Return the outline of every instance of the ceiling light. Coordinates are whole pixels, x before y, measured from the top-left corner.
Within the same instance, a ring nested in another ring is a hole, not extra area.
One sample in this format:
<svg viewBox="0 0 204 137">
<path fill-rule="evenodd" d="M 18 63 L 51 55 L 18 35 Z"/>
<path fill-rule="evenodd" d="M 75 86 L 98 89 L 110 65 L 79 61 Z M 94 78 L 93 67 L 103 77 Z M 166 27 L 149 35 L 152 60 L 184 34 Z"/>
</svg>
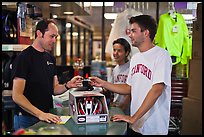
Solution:
<svg viewBox="0 0 204 137">
<path fill-rule="evenodd" d="M 58 18 L 58 16 L 56 15 L 52 15 L 53 18 Z"/>
<path fill-rule="evenodd" d="M 78 33 L 77 32 L 73 32 L 72 35 L 74 36 L 78 36 Z"/>
<path fill-rule="evenodd" d="M 16 5 L 17 2 L 2 2 L 2 5 Z"/>
<path fill-rule="evenodd" d="M 71 27 L 71 23 L 66 23 L 66 28 L 70 28 Z"/>
<path fill-rule="evenodd" d="M 75 12 L 64 12 L 64 14 L 71 15 L 75 14 L 73 13 Z"/>
<path fill-rule="evenodd" d="M 117 13 L 105 13 L 104 16 L 106 19 L 116 19 L 117 15 Z"/>
<path fill-rule="evenodd" d="M 61 5 L 59 4 L 50 4 L 51 7 L 61 7 Z"/>
<path fill-rule="evenodd" d="M 84 2 L 84 7 L 91 7 L 89 6 L 96 7 L 102 7 L 103 6 L 103 2 Z M 105 2 L 105 6 L 114 6 L 114 2 Z"/>
</svg>

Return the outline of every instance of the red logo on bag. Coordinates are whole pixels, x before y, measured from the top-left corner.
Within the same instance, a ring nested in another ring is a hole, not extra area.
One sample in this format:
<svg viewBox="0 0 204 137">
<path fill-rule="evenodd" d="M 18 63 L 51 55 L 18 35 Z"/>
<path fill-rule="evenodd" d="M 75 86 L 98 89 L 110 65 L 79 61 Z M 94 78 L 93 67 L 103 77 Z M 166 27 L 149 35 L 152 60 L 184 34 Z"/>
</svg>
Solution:
<svg viewBox="0 0 204 137">
<path fill-rule="evenodd" d="M 81 118 L 83 117 L 79 118 L 78 117 L 78 121 L 82 122 L 85 121 L 85 118 Z"/>
</svg>

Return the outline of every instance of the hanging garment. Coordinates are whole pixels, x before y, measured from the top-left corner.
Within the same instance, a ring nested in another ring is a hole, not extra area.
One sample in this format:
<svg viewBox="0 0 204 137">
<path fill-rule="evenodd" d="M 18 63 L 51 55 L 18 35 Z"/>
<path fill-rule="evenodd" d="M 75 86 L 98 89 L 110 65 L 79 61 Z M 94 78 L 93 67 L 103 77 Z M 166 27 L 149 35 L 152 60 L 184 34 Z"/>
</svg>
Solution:
<svg viewBox="0 0 204 137">
<path fill-rule="evenodd" d="M 154 42 L 155 44 L 165 49 L 167 49 L 170 54 L 170 55 L 172 58 L 173 65 L 177 64 L 180 62 L 183 64 L 187 64 L 188 62 L 188 60 L 191 56 L 191 50 L 189 42 L 189 34 L 187 26 L 183 17 L 180 13 L 175 12 L 174 15 L 176 17 L 173 17 L 169 12 L 164 14 L 163 13 L 160 17 L 160 20 L 159 20 L 157 32 L 155 37 Z"/>
<path fill-rule="evenodd" d="M 142 13 L 134 10 L 134 9 L 129 8 L 125 10 L 117 15 L 117 17 L 114 21 L 114 24 L 111 30 L 106 46 L 106 53 L 109 53 L 111 56 L 113 60 L 112 52 L 113 54 L 113 46 L 112 48 L 113 41 L 119 38 L 124 38 L 130 43 L 132 51 L 132 56 L 135 52 L 136 54 L 139 50 L 135 47 L 136 48 L 132 48 L 132 44 L 130 39 L 128 35 L 127 34 L 127 28 L 128 30 L 130 26 L 129 21 L 129 19 L 130 17 L 135 16 L 142 15 Z"/>
</svg>

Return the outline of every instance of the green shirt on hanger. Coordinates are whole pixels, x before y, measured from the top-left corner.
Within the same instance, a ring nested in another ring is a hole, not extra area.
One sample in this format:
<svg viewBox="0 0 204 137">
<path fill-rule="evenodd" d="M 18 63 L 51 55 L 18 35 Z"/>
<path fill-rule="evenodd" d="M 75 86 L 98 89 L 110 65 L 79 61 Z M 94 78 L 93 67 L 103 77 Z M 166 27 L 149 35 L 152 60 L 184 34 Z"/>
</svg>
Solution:
<svg viewBox="0 0 204 137">
<path fill-rule="evenodd" d="M 176 59 L 177 60 L 173 61 L 173 65 L 178 64 L 180 61 L 182 64 L 186 64 L 188 63 L 188 59 L 191 55 L 191 49 L 189 43 L 189 34 L 187 26 L 184 19 L 182 15 L 176 12 L 175 13 L 175 18 L 168 13 L 163 14 L 160 16 L 160 20 L 159 20 L 157 32 L 154 40 L 155 44 L 165 49 L 167 49 L 170 54 L 171 57 L 175 57 Z"/>
</svg>

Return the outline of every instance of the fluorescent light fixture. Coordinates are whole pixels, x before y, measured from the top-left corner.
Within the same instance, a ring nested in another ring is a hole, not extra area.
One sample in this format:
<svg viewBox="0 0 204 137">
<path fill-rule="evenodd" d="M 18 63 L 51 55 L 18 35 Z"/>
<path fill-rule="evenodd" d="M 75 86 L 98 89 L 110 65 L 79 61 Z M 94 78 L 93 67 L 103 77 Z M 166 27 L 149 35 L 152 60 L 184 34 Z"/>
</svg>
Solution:
<svg viewBox="0 0 204 137">
<path fill-rule="evenodd" d="M 53 18 L 58 18 L 58 16 L 56 15 L 52 15 Z"/>
<path fill-rule="evenodd" d="M 196 18 L 191 14 L 182 14 L 182 15 L 184 18 L 184 20 L 191 20 Z"/>
<path fill-rule="evenodd" d="M 106 19 L 116 19 L 117 15 L 117 13 L 105 13 L 104 16 Z"/>
<path fill-rule="evenodd" d="M 61 7 L 63 5 L 57 4 L 50 4 L 51 7 Z"/>
<path fill-rule="evenodd" d="M 2 2 L 2 5 L 16 5 L 17 2 Z"/>
<path fill-rule="evenodd" d="M 84 7 L 91 7 L 89 6 L 96 7 L 102 7 L 103 6 L 103 2 L 84 2 Z M 105 6 L 114 6 L 114 2 L 105 2 Z"/>
<path fill-rule="evenodd" d="M 75 14 L 73 13 L 75 12 L 64 12 L 64 14 L 71 15 Z"/>
<path fill-rule="evenodd" d="M 84 7 L 90 7 L 91 6 L 91 2 L 84 2 Z"/>
</svg>

